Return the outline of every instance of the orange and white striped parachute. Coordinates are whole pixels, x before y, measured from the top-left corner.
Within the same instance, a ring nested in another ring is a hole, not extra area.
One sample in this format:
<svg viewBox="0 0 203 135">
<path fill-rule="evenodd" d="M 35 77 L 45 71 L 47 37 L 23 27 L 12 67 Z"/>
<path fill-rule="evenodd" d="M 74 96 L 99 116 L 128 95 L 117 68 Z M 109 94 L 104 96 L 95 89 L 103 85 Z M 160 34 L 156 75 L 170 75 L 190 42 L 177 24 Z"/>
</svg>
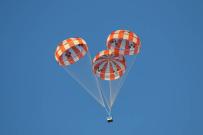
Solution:
<svg viewBox="0 0 203 135">
<path fill-rule="evenodd" d="M 94 57 L 93 62 L 93 72 L 99 77 L 103 80 L 115 80 L 119 78 L 124 74 L 126 67 L 125 59 L 124 56 L 114 52 L 115 51 L 109 50 L 103 50 Z"/>
<path fill-rule="evenodd" d="M 55 57 L 56 61 L 60 64 L 59 65 L 63 66 L 67 66 L 71 64 L 73 64 L 83 57 L 84 57 L 88 50 L 88 47 L 85 41 L 81 38 L 69 38 L 67 39 L 62 41 L 57 47 L 55 53 Z"/>
<path fill-rule="evenodd" d="M 117 53 L 124 55 L 135 55 L 139 53 L 140 48 L 141 44 L 140 39 L 136 34 L 130 31 L 126 30 L 117 30 L 115 31 L 114 31 L 108 36 L 106 46 L 107 44 L 107 48 L 113 50 Z"/>
</svg>

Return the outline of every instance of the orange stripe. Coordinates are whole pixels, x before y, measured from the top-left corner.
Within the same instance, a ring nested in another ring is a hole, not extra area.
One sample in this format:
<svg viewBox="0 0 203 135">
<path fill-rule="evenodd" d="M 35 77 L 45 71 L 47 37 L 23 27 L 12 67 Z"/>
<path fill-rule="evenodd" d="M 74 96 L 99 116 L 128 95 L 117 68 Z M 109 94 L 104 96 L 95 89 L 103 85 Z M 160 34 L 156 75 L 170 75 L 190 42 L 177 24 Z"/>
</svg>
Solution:
<svg viewBox="0 0 203 135">
<path fill-rule="evenodd" d="M 141 38 L 137 37 L 137 43 L 136 44 L 140 47 L 141 46 L 140 39 Z"/>
<path fill-rule="evenodd" d="M 70 47 L 75 46 L 75 45 L 72 39 L 67 39 L 67 41 L 70 46 Z"/>
<path fill-rule="evenodd" d="M 88 46 L 85 44 L 82 45 L 82 46 L 87 53 L 88 50 Z"/>
<path fill-rule="evenodd" d="M 114 80 L 115 76 L 113 70 L 113 65 L 110 63 L 109 62 L 110 66 L 110 80 Z"/>
<path fill-rule="evenodd" d="M 110 49 L 111 49 L 111 43 L 109 42 L 107 42 L 107 48 Z"/>
<path fill-rule="evenodd" d="M 104 53 L 104 55 L 109 55 L 110 51 L 109 53 L 109 50 L 105 50 Z"/>
<path fill-rule="evenodd" d="M 58 60 L 59 58 L 58 52 L 55 52 L 55 58 L 56 56 Z"/>
<path fill-rule="evenodd" d="M 119 49 L 114 49 L 114 55 L 118 56 L 120 54 Z"/>
<path fill-rule="evenodd" d="M 100 78 L 104 80 L 105 78 L 105 71 L 107 67 L 108 62 L 107 61 L 101 71 L 100 76 Z"/>
<path fill-rule="evenodd" d="M 129 52 L 130 48 L 129 46 L 129 42 L 130 41 L 126 40 L 125 50 L 124 54 L 127 55 L 128 55 L 130 51 Z"/>
<path fill-rule="evenodd" d="M 65 64 L 63 60 L 62 57 L 59 58 L 59 62 L 63 67 Z"/>
<path fill-rule="evenodd" d="M 138 54 L 139 52 L 140 46 L 141 46 L 139 37 L 135 38 L 137 39 L 135 46 L 134 54 Z"/>
<path fill-rule="evenodd" d="M 79 43 L 80 44 L 84 44 L 81 38 L 76 38 L 76 39 Z"/>
<path fill-rule="evenodd" d="M 118 73 L 120 77 L 123 75 L 123 70 L 120 70 Z"/>
<path fill-rule="evenodd" d="M 138 46 L 135 46 L 134 51 L 133 53 L 136 54 L 138 54 L 139 51 Z"/>
<path fill-rule="evenodd" d="M 81 47 L 83 50 L 84 52 L 84 49 L 86 54 L 87 50 L 86 45 L 82 44 Z"/>
<path fill-rule="evenodd" d="M 77 48 L 75 47 L 77 46 L 73 46 L 72 49 L 75 53 L 76 53 L 77 57 L 82 58 L 83 56 L 82 52 Z"/>
<path fill-rule="evenodd" d="M 59 63 L 64 66 L 65 64 L 61 56 L 65 51 L 64 45 L 61 45 L 57 53 L 57 56 L 59 60 Z M 58 53 L 60 50 L 62 53 L 60 56 Z"/>
<path fill-rule="evenodd" d="M 65 48 L 63 44 L 62 47 L 61 45 L 59 51 L 60 49 L 62 53 L 64 53 L 66 49 Z"/>
<path fill-rule="evenodd" d="M 120 39 L 123 39 L 124 33 L 124 31 L 120 31 L 118 34 L 118 38 Z"/>
<path fill-rule="evenodd" d="M 133 41 L 133 36 L 134 38 L 133 33 L 134 32 L 129 32 L 129 36 L 128 39 L 129 41 Z"/>
</svg>

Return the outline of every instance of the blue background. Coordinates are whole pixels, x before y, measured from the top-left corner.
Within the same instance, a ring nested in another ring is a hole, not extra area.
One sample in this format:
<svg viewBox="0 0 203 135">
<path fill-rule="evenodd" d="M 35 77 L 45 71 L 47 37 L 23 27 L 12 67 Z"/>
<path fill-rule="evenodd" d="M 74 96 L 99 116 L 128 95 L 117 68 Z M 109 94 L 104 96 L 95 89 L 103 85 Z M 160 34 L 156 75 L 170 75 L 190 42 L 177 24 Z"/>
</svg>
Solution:
<svg viewBox="0 0 203 135">
<path fill-rule="evenodd" d="M 202 45 L 203 25 L 203 4 L 201 0 L 127 0 L 123 1 L 115 0 L 85 0 L 81 1 L 71 0 L 0 0 L 0 52 L 1 64 L 0 69 L 1 73 L 0 90 L 0 135 L 101 135 L 105 134 L 128 135 L 203 135 L 203 109 L 202 105 L 203 101 L 203 62 Z M 119 29 L 128 29 L 135 32 L 141 37 L 142 43 L 142 48 L 135 65 L 131 71 L 126 82 L 117 99 L 113 111 L 115 122 L 111 124 L 106 123 L 104 109 L 97 104 L 86 92 L 57 65 L 54 58 L 54 52 L 57 44 L 62 40 L 68 37 L 80 36 L 86 40 L 93 55 L 104 49 L 106 38 L 110 32 Z"/>
</svg>

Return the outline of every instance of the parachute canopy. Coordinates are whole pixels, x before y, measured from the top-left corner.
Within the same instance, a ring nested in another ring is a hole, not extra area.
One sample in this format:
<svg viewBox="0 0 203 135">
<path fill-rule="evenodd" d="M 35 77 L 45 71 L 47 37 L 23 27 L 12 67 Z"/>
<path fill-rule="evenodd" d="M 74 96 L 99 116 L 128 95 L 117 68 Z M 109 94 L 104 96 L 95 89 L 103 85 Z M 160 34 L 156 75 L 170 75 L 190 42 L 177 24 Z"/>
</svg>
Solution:
<svg viewBox="0 0 203 135">
<path fill-rule="evenodd" d="M 124 74 L 126 67 L 125 59 L 124 56 L 117 53 L 111 50 L 103 50 L 94 57 L 93 62 L 93 72 L 99 77 L 103 80 L 115 80 L 119 78 Z"/>
<path fill-rule="evenodd" d="M 126 30 L 117 30 L 115 31 L 114 31 L 108 36 L 106 46 L 107 44 L 107 48 L 113 50 L 117 53 L 124 55 L 134 55 L 139 53 L 140 48 L 141 44 L 140 39 L 136 34 L 130 31 Z"/>
<path fill-rule="evenodd" d="M 84 57 L 88 50 L 88 47 L 85 41 L 81 38 L 69 38 L 67 39 L 62 41 L 57 47 L 55 53 L 55 57 L 56 61 L 60 64 L 59 65 L 63 66 L 67 66 L 73 64 L 83 57 Z"/>
</svg>

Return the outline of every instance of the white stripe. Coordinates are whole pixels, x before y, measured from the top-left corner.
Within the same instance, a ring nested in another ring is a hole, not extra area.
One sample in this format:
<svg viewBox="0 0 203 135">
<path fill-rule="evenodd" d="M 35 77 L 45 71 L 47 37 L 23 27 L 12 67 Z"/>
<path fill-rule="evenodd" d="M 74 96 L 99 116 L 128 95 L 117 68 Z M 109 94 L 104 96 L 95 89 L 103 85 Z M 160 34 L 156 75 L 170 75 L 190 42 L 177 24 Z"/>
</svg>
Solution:
<svg viewBox="0 0 203 135">
<path fill-rule="evenodd" d="M 114 75 L 115 77 L 119 76 L 116 65 L 111 61 L 112 62 L 110 62 L 112 67 L 114 71 Z"/>
<path fill-rule="evenodd" d="M 103 69 L 105 64 L 106 64 L 106 61 L 103 62 L 103 63 L 99 65 L 98 69 L 102 70 Z M 98 72 L 97 68 L 96 70 L 96 73 L 98 77 L 102 77 L 100 75 L 101 72 Z"/>
<path fill-rule="evenodd" d="M 115 39 L 119 38 L 118 37 L 118 34 L 114 34 L 113 37 Z"/>
<path fill-rule="evenodd" d="M 60 56 L 62 55 L 62 51 L 60 49 L 58 52 L 59 57 Z"/>
<path fill-rule="evenodd" d="M 113 60 L 113 62 L 114 62 L 122 69 L 120 70 L 125 70 L 125 66 L 120 62 L 116 60 Z"/>
<path fill-rule="evenodd" d="M 129 37 L 129 33 L 124 33 L 123 38 L 124 39 L 128 39 Z"/>
<path fill-rule="evenodd" d="M 122 50 L 120 49 L 125 50 L 127 40 L 122 40 L 121 45 L 119 49 Z"/>
<path fill-rule="evenodd" d="M 137 41 L 137 38 L 135 37 L 133 37 L 133 41 L 136 45 Z"/>
<path fill-rule="evenodd" d="M 65 50 L 69 49 L 70 47 L 70 45 L 68 43 L 64 45 Z"/>
<path fill-rule="evenodd" d="M 79 43 L 79 41 L 77 40 L 73 40 L 73 43 L 76 45 L 80 44 Z"/>
<path fill-rule="evenodd" d="M 109 61 L 107 61 L 107 65 L 104 76 L 105 79 L 109 79 L 110 77 L 110 65 Z"/>
<path fill-rule="evenodd" d="M 104 61 L 103 63 L 102 61 L 102 65 L 101 63 L 98 68 L 101 70 L 103 69 L 105 64 L 106 64 L 106 61 Z M 100 72 L 99 71 L 99 73 L 100 73 Z"/>
<path fill-rule="evenodd" d="M 70 48 L 69 50 L 71 53 L 71 55 L 74 61 L 75 62 L 79 60 L 79 58 L 75 52 L 73 51 L 74 50 Z"/>
</svg>

